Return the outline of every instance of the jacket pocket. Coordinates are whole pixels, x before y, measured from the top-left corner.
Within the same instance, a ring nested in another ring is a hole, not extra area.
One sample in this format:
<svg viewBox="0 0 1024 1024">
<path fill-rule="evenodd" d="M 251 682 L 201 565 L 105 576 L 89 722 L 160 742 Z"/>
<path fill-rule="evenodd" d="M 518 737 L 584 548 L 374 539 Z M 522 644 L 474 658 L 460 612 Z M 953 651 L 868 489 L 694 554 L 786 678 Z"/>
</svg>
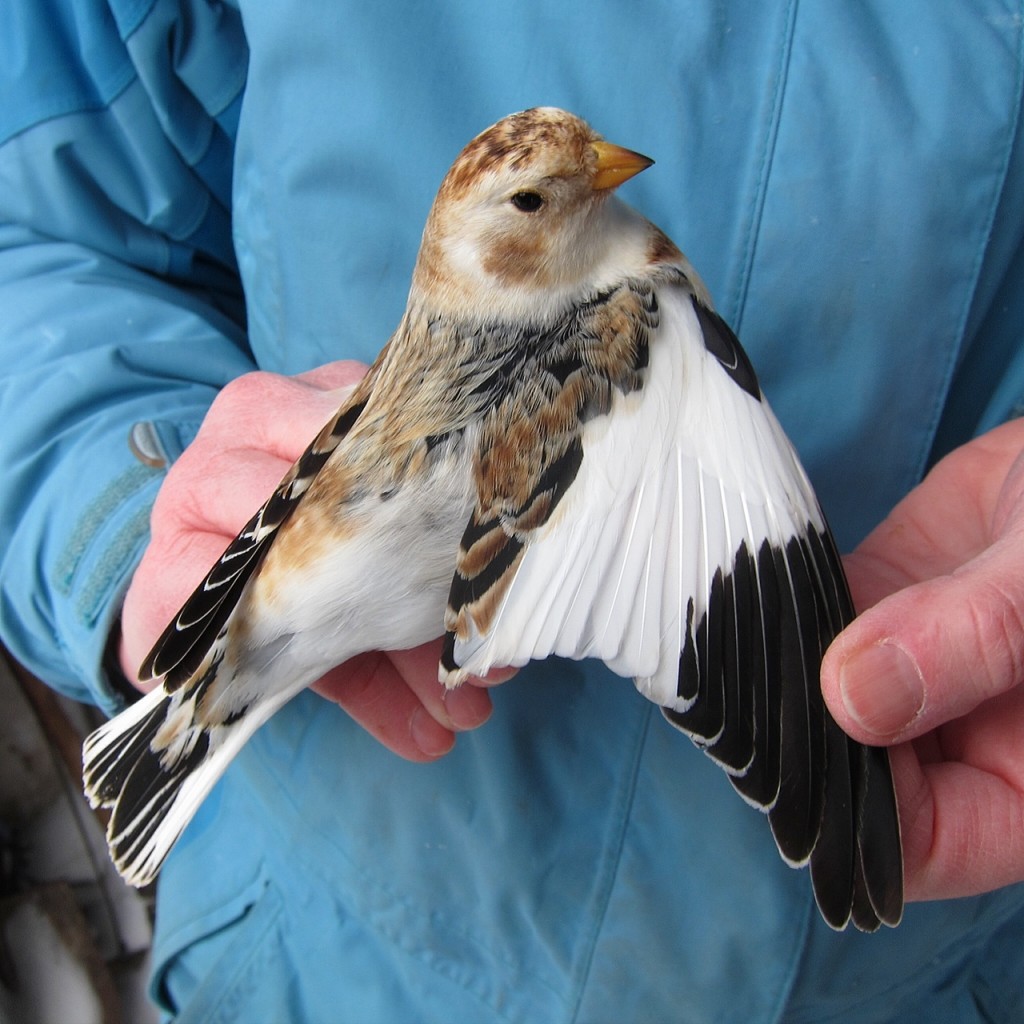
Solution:
<svg viewBox="0 0 1024 1024">
<path fill-rule="evenodd" d="M 252 1009 L 252 990 L 266 987 L 267 980 L 265 966 L 274 959 L 279 942 L 277 925 L 283 904 L 279 891 L 262 875 L 229 900 L 192 919 L 165 937 L 155 951 L 151 995 L 167 1016 L 178 1024 L 224 1024 L 244 1019 L 253 1024 L 252 1019 L 243 1015 Z"/>
</svg>

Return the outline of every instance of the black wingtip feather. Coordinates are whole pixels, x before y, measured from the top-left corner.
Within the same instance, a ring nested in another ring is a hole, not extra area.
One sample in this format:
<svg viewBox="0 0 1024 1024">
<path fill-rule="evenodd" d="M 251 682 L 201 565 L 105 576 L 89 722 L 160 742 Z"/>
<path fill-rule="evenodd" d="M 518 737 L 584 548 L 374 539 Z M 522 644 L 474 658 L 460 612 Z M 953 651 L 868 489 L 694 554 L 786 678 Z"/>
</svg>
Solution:
<svg viewBox="0 0 1024 1024">
<path fill-rule="evenodd" d="M 781 731 L 782 762 L 779 797 L 769 814 L 773 834 L 784 857 L 792 863 L 803 863 L 810 857 L 820 831 L 825 789 L 824 712 L 818 681 L 821 652 L 819 645 L 820 623 L 817 613 L 814 589 L 802 557 L 799 541 L 794 537 L 783 550 L 774 551 L 781 612 L 781 672 L 783 683 L 780 727 Z"/>
<path fill-rule="evenodd" d="M 849 762 L 848 739 L 829 716 L 826 720 L 826 749 L 828 760 L 826 772 L 825 808 L 820 833 L 810 857 L 810 875 L 817 904 L 824 920 L 835 930 L 844 929 L 850 919 L 858 862 L 854 818 L 854 805 Z"/>
<path fill-rule="evenodd" d="M 688 734 L 694 742 L 703 748 L 720 737 L 726 717 L 723 668 L 725 584 L 722 572 L 718 569 L 713 578 L 709 594 L 707 610 L 687 638 L 687 643 L 681 656 L 681 667 L 686 673 L 686 681 L 678 683 L 676 692 L 693 687 L 692 694 L 685 697 L 694 701 L 687 710 L 663 709 L 666 716 L 676 726 Z M 689 608 L 689 617 L 692 622 L 692 601 Z"/>
<path fill-rule="evenodd" d="M 857 755 L 853 758 L 856 800 L 856 812 L 859 858 L 862 865 L 866 892 L 874 912 L 882 923 L 894 927 L 901 921 L 903 910 L 903 868 L 899 816 L 895 797 L 888 751 L 884 748 L 868 747 L 849 740 Z"/>
<path fill-rule="evenodd" d="M 777 566 L 770 544 L 764 540 L 754 562 L 757 596 L 759 600 L 758 636 L 763 644 L 754 665 L 760 667 L 760 672 L 751 676 L 755 693 L 755 756 L 745 773 L 731 777 L 732 784 L 743 797 L 762 809 L 770 809 L 778 799 L 781 776 L 781 730 L 777 721 L 782 700 L 780 605 L 778 597 Z"/>
<path fill-rule="evenodd" d="M 449 630 L 444 635 L 440 660 L 440 664 L 444 671 L 450 673 L 456 672 L 460 667 L 456 661 L 455 656 L 455 644 L 456 638 L 454 632 Z"/>
<path fill-rule="evenodd" d="M 692 301 L 701 329 L 704 345 L 740 388 L 759 401 L 763 398 L 754 368 L 742 345 L 725 320 L 694 297 Z"/>
<path fill-rule="evenodd" d="M 756 725 L 759 688 L 748 682 L 763 677 L 763 651 L 760 616 L 756 609 L 753 558 L 743 544 L 737 553 L 733 571 L 725 579 L 726 600 L 724 613 L 725 639 L 723 658 L 725 681 L 725 705 L 729 711 L 724 716 L 724 726 L 718 739 L 707 746 L 706 753 L 733 775 L 741 775 L 749 769 L 756 755 Z"/>
<path fill-rule="evenodd" d="M 687 634 L 680 657 L 679 696 L 694 703 L 684 711 L 665 710 L 665 716 L 732 772 L 731 783 L 746 798 L 766 810 L 779 850 L 790 863 L 810 862 L 811 881 L 822 916 L 832 928 L 842 929 L 851 921 L 864 932 L 898 924 L 902 913 L 902 860 L 898 818 L 887 752 L 861 746 L 843 733 L 825 708 L 819 681 L 821 659 L 833 638 L 855 614 L 838 553 L 829 531 L 809 525 L 782 550 L 763 543 L 755 558 L 741 545 L 729 571 L 714 577 L 707 610 L 696 623 L 692 601 L 687 608 Z M 746 769 L 736 770 L 752 734 L 753 754 Z M 745 607 L 743 594 L 754 595 L 754 610 Z"/>
<path fill-rule="evenodd" d="M 97 805 L 108 807 L 113 806 L 123 790 L 129 775 L 136 762 L 148 754 L 151 741 L 165 720 L 168 700 L 160 703 L 129 731 L 124 734 L 100 752 L 92 755 L 88 743 L 85 750 L 83 776 L 86 792 Z"/>
<path fill-rule="evenodd" d="M 250 544 L 243 561 L 238 563 L 236 571 L 214 588 L 208 586 L 227 554 L 242 542 L 244 531 L 232 544 L 204 581 L 196 589 L 154 645 L 139 669 L 140 679 L 161 679 L 167 692 L 174 692 L 187 682 L 200 667 L 234 610 L 241 593 L 266 554 L 269 542 L 267 538 Z"/>
</svg>

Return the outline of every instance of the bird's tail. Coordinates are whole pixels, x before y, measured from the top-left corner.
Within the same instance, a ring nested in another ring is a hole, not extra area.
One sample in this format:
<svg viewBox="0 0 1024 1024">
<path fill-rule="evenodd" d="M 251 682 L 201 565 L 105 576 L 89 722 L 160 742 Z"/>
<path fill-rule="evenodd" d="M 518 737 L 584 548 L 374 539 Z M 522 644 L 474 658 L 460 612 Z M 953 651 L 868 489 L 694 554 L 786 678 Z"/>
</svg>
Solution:
<svg viewBox="0 0 1024 1024">
<path fill-rule="evenodd" d="M 276 709 L 277 703 L 263 708 L 252 707 L 249 713 L 210 728 L 194 721 L 195 700 L 180 691 L 169 694 L 160 686 L 88 736 L 83 747 L 83 772 L 85 791 L 92 805 L 111 809 L 107 839 L 112 859 L 125 880 L 136 887 L 151 883 L 173 846 L 213 786 L 252 733 Z"/>
</svg>

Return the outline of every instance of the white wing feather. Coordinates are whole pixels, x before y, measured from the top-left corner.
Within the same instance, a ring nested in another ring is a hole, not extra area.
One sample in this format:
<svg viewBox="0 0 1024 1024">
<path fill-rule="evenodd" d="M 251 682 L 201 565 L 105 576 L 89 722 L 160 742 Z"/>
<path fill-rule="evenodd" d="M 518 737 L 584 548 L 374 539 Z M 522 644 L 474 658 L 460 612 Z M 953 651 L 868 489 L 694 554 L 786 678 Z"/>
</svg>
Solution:
<svg viewBox="0 0 1024 1024">
<path fill-rule="evenodd" d="M 780 547 L 809 524 L 825 529 L 814 494 L 789 442 L 766 402 L 741 389 L 705 346 L 689 295 L 680 288 L 665 288 L 658 294 L 662 321 L 651 339 L 650 363 L 643 389 L 628 395 L 617 394 L 611 415 L 594 418 L 583 429 L 584 459 L 573 484 L 546 525 L 533 536 L 490 630 L 455 643 L 455 661 L 474 675 L 499 665 L 518 665 L 553 654 L 571 658 L 598 657 L 619 675 L 634 677 L 641 692 L 657 704 L 684 711 L 691 702 L 677 697 L 678 661 L 685 637 L 687 606 L 692 599 L 694 622 L 705 612 L 715 571 L 727 572 L 743 539 L 755 554 L 765 539 Z"/>
</svg>

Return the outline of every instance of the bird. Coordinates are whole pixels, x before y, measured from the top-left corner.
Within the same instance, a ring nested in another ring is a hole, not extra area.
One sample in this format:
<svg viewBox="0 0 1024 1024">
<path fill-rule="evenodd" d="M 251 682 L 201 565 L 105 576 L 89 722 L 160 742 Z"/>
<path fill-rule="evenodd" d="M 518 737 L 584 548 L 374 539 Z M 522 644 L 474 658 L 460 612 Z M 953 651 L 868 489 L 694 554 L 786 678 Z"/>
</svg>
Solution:
<svg viewBox="0 0 1024 1024">
<path fill-rule="evenodd" d="M 764 813 L 784 862 L 806 867 L 821 916 L 834 929 L 896 926 L 903 912 L 903 870 L 898 811 L 887 752 L 849 739 L 829 714 L 820 691 L 820 659 L 855 612 L 835 541 L 799 457 L 768 405 L 751 362 L 689 261 L 665 233 L 618 197 L 617 187 L 652 165 L 652 159 L 607 141 L 574 113 L 540 106 L 506 116 L 468 142 L 444 177 L 426 221 L 403 316 L 375 362 L 183 605 L 142 664 L 139 677 L 159 685 L 86 738 L 83 781 L 92 805 L 109 809 L 108 843 L 115 865 L 131 885 L 149 884 L 207 793 L 254 731 L 300 690 L 360 651 L 409 648 L 444 634 L 438 681 L 450 688 L 490 670 L 554 656 L 600 659 L 662 709 L 663 717 L 720 766 L 740 797 Z"/>
</svg>

